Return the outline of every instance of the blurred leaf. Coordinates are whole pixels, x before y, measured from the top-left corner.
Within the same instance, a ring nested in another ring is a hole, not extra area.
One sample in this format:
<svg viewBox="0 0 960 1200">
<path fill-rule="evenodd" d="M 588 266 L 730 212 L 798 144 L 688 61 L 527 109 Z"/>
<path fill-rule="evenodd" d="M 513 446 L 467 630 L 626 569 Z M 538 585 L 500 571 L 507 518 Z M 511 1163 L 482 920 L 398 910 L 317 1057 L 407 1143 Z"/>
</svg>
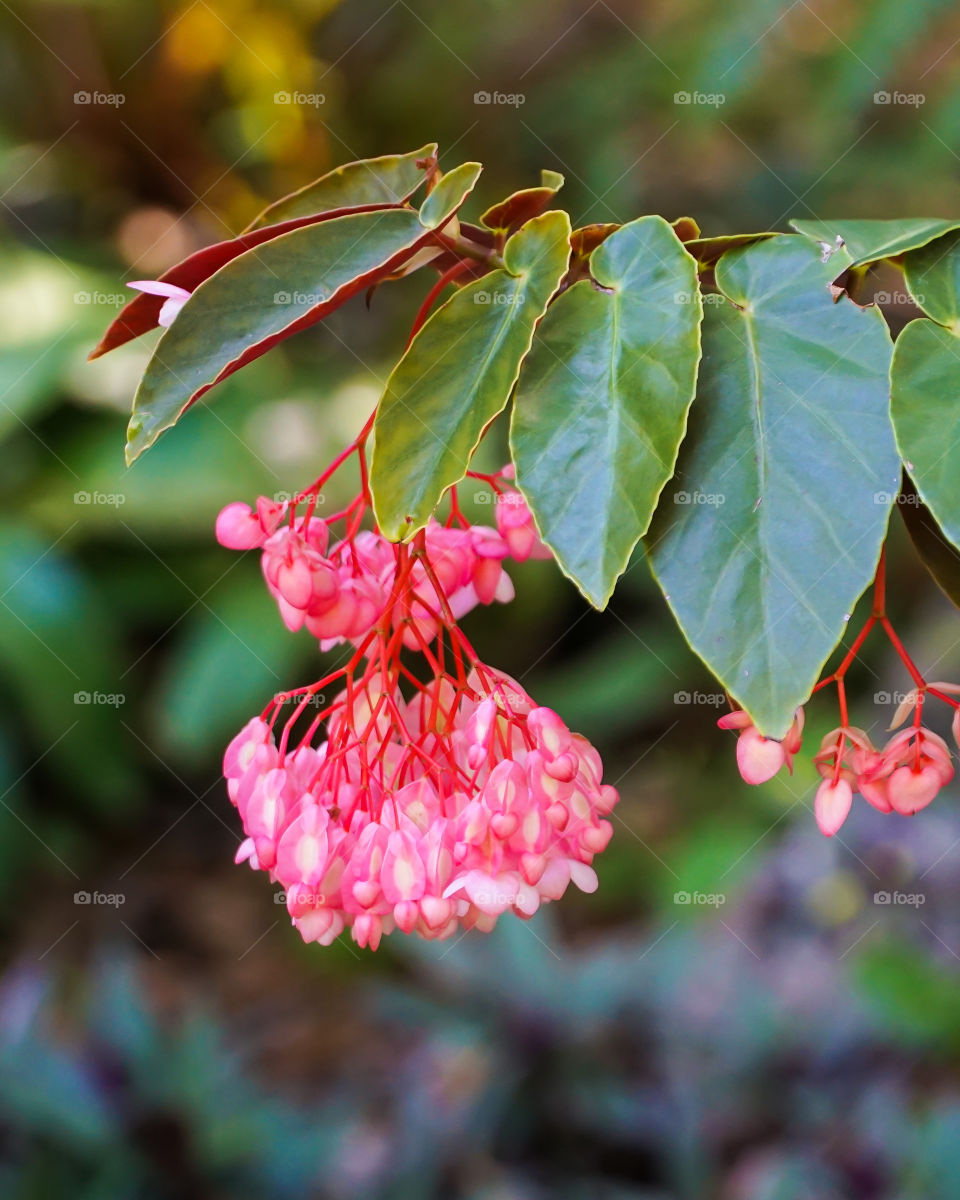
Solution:
<svg viewBox="0 0 960 1200">
<path fill-rule="evenodd" d="M 186 625 L 166 663 L 157 699 L 156 728 L 162 741 L 182 755 L 218 759 L 230 738 L 277 693 L 296 685 L 290 681 L 298 662 L 310 659 L 311 639 L 291 636 L 280 619 L 276 606 L 252 560 L 236 565 L 219 590 L 211 594 Z"/>
<path fill-rule="evenodd" d="M 908 1042 L 926 1042 L 940 1046 L 952 1054 L 960 1053 L 960 1009 L 956 1002 L 958 981 L 955 971 L 944 970 L 916 945 L 893 941 L 864 950 L 858 955 L 854 965 L 854 980 L 866 1000 L 884 1022 L 891 1034 Z"/>
<path fill-rule="evenodd" d="M 623 226 L 594 251 L 589 262 L 594 281 L 581 280 L 566 290 L 546 312 L 521 373 L 514 404 L 510 438 L 518 485 L 532 508 L 541 535 L 554 552 L 562 570 L 597 608 L 604 608 L 640 537 L 646 532 L 660 492 L 672 474 L 694 394 L 700 351 L 701 300 L 695 265 L 663 218 L 650 216 Z"/>
<path fill-rule="evenodd" d="M 0 531 L 0 671 L 16 691 L 18 708 L 31 727 L 43 757 L 96 808 L 107 807 L 137 791 L 130 769 L 129 741 L 121 726 L 126 699 L 117 634 L 88 581 L 55 543 L 42 539 L 26 528 L 9 524 Z"/>
<path fill-rule="evenodd" d="M 57 263 L 49 257 L 4 245 L 4 276 L 0 284 L 0 438 L 22 431 L 30 421 L 58 403 L 59 389 L 77 353 L 102 320 L 103 302 L 111 298 L 100 275 L 77 264 Z"/>
</svg>

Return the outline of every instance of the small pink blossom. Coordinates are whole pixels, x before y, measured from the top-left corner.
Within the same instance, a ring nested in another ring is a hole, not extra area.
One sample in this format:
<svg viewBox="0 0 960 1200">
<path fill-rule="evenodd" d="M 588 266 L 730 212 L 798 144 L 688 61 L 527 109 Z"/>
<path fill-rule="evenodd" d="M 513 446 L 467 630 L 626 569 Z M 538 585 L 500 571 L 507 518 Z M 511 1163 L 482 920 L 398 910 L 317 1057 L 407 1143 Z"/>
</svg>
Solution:
<svg viewBox="0 0 960 1200">
<path fill-rule="evenodd" d="M 818 787 L 814 804 L 816 820 L 821 832 L 827 837 L 836 834 L 846 819 L 852 805 L 853 793 L 850 783 L 843 777 L 836 781 L 824 779 Z"/>
<path fill-rule="evenodd" d="M 793 759 L 801 748 L 804 717 L 802 708 L 798 708 L 791 726 L 782 740 L 767 738 L 760 733 L 744 710 L 738 709 L 724 715 L 716 722 L 721 729 L 740 729 L 737 747 L 737 763 L 742 779 L 752 785 L 763 784 L 775 776 L 785 764 L 792 773 Z"/>
<path fill-rule="evenodd" d="M 167 297 L 160 309 L 158 317 L 158 325 L 165 327 L 169 327 L 191 295 L 190 291 L 174 285 L 160 281 L 146 280 L 129 282 L 127 286 L 145 293 L 153 295 Z"/>
</svg>

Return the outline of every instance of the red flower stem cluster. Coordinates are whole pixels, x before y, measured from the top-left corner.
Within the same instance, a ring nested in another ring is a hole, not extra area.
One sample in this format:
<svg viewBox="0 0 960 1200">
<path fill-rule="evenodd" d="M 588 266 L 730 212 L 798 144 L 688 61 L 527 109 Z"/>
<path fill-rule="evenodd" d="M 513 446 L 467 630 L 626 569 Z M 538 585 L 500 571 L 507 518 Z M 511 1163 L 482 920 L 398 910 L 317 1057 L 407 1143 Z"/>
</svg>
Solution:
<svg viewBox="0 0 960 1200">
<path fill-rule="evenodd" d="M 813 687 L 814 694 L 833 683 L 837 687 L 839 726 L 824 737 L 814 762 L 822 778 L 814 804 L 818 825 L 827 836 L 836 833 L 849 813 L 854 793 L 858 791 L 878 812 L 911 815 L 929 804 L 954 774 L 951 752 L 942 738 L 923 726 L 924 707 L 928 696 L 942 701 L 954 709 L 953 739 L 960 745 L 960 685 L 928 682 L 909 655 L 886 612 L 886 557 L 883 549 L 874 582 L 872 610 L 837 668 Z M 845 677 L 873 630 L 879 625 L 906 668 L 914 686 L 899 705 L 889 729 L 897 730 L 912 711 L 912 728 L 898 731 L 882 749 L 875 748 L 866 732 L 850 725 Z M 738 763 L 742 777 L 751 784 L 763 783 L 785 765 L 792 770 L 792 762 L 801 745 L 803 710 L 798 708 L 793 725 L 781 742 L 761 735 L 744 711 L 736 710 L 719 719 L 720 727 L 739 730 Z"/>
<path fill-rule="evenodd" d="M 502 672 L 483 664 L 457 621 L 475 605 L 509 601 L 514 591 L 503 563 L 548 556 L 521 494 L 509 486 L 510 468 L 492 475 L 470 474 L 493 489 L 496 528 L 470 524 L 453 488 L 446 523 L 431 520 L 408 544 L 390 544 L 376 528 L 362 528 L 372 505 L 364 450 L 373 420 L 305 491 L 284 504 L 261 497 L 254 509 L 240 501 L 227 506 L 217 519 L 217 539 L 230 549 L 261 549 L 264 577 L 289 630 L 308 629 L 324 648 L 352 644 L 348 661 L 315 682 L 275 697 L 229 744 L 223 770 L 246 835 L 237 857 L 282 884 L 289 913 L 305 940 L 328 944 L 347 927 L 357 944 L 374 947 L 394 928 L 428 938 L 450 938 L 459 928 L 488 930 L 508 910 L 527 919 L 544 902 L 561 898 L 569 882 L 588 892 L 598 884 L 591 863 L 613 834 L 607 817 L 618 799 L 615 789 L 602 783 L 602 763 L 595 749 Z M 326 518 L 316 516 L 321 490 L 356 453 L 362 490 L 343 510 Z M 281 719 L 287 701 L 295 701 L 292 714 Z M 335 540 L 330 527 L 343 525 L 343 536 Z"/>
<path fill-rule="evenodd" d="M 834 779 L 839 779 L 840 767 L 846 736 L 845 731 L 849 726 L 845 679 L 846 675 L 875 626 L 880 625 L 909 674 L 918 692 L 914 708 L 913 723 L 916 730 L 921 729 L 924 700 L 928 694 L 959 710 L 960 702 L 927 682 L 905 648 L 886 612 L 886 548 L 883 547 L 873 585 L 873 603 L 872 610 L 837 669 L 817 683 L 813 690 L 814 694 L 833 682 L 837 685 L 840 726 L 837 760 Z M 919 762 L 920 746 L 919 741 L 916 745 L 916 757 Z"/>
</svg>

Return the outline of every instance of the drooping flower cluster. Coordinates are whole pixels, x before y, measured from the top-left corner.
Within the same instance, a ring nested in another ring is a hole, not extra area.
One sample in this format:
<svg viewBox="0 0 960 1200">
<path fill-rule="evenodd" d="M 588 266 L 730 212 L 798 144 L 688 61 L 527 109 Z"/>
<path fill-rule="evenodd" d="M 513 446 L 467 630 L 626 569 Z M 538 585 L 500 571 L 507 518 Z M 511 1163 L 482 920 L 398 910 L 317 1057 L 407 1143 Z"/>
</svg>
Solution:
<svg viewBox="0 0 960 1200">
<path fill-rule="evenodd" d="M 292 719 L 277 745 L 267 719 L 255 718 L 233 739 L 225 755 L 224 774 L 247 836 L 236 857 L 269 874 L 285 891 L 287 907 L 304 940 L 330 944 L 347 926 L 358 944 L 376 949 L 382 935 L 396 928 L 428 938 L 447 938 L 460 927 L 490 930 L 504 911 L 529 918 L 544 901 L 561 898 L 571 880 L 583 891 L 594 891 L 598 880 L 590 864 L 611 838 L 612 826 L 605 818 L 617 802 L 617 791 L 601 782 L 601 761 L 595 749 L 548 708 L 538 707 L 517 682 L 478 663 L 463 682 L 441 673 L 406 702 L 395 685 L 383 685 L 382 662 L 361 681 L 346 688 L 324 711 L 328 737 L 314 748 L 309 735 L 292 752 L 286 747 Z M 314 691 L 304 688 L 299 707 L 308 707 Z"/>
<path fill-rule="evenodd" d="M 875 809 L 884 814 L 914 815 L 930 803 L 955 774 L 950 749 L 942 737 L 922 725 L 923 704 L 932 697 L 953 707 L 952 734 L 960 748 L 960 685 L 941 682 L 927 683 L 908 655 L 885 612 L 885 570 L 882 556 L 875 583 L 874 609 L 837 670 L 817 684 L 815 692 L 833 682 L 838 689 L 841 724 L 825 736 L 813 762 L 822 779 L 814 797 L 814 813 L 821 832 L 830 837 L 838 832 L 848 815 L 857 792 Z M 889 728 L 898 731 L 878 750 L 865 730 L 849 725 L 844 676 L 874 625 L 881 625 L 914 681 L 914 687 L 903 697 Z M 784 765 L 792 772 L 794 759 L 801 749 L 804 713 L 800 707 L 783 739 L 764 737 L 743 709 L 735 709 L 717 720 L 720 728 L 738 730 L 737 761 L 741 777 L 749 784 L 761 784 L 773 778 Z M 912 727 L 899 729 L 912 713 Z"/>
<path fill-rule="evenodd" d="M 876 749 L 864 731 L 854 727 L 835 730 L 825 736 L 814 762 L 823 779 L 816 793 L 815 812 L 821 831 L 830 836 L 840 828 L 850 811 L 853 795 L 857 792 L 880 813 L 910 816 L 927 806 L 954 774 L 950 751 L 945 741 L 934 732 L 919 726 L 897 732 L 882 749 Z"/>
<path fill-rule="evenodd" d="M 521 493 L 504 485 L 507 470 L 484 478 L 494 490 L 496 527 L 471 524 L 461 515 L 454 492 L 448 524 L 431 521 L 408 546 L 394 544 L 360 523 L 369 506 L 367 487 L 345 511 L 325 519 L 315 515 L 322 479 L 297 500 L 229 504 L 217 518 L 217 539 L 230 549 L 260 549 L 264 577 L 289 630 L 308 629 L 325 649 L 346 641 L 355 646 L 348 663 L 314 684 L 277 697 L 233 739 L 225 754 L 224 773 L 246 835 L 236 858 L 264 871 L 282 888 L 291 918 L 305 940 L 329 944 L 348 927 L 356 943 L 376 949 L 383 934 L 397 929 L 432 939 L 450 937 L 458 928 L 489 930 L 505 911 L 529 918 L 544 901 L 560 898 L 571 881 L 586 892 L 597 886 L 591 862 L 612 836 L 608 815 L 619 798 L 614 788 L 603 783 L 600 757 L 586 739 L 570 732 L 555 711 L 537 705 L 517 682 L 480 662 L 456 621 L 477 605 L 512 599 L 513 587 L 503 562 L 548 556 Z M 296 708 L 276 735 L 282 705 L 292 698 Z M 420 670 L 412 670 L 403 656 L 407 650 L 420 651 Z M 344 533 L 336 539 L 331 529 L 342 520 Z"/>
<path fill-rule="evenodd" d="M 217 520 L 216 533 L 221 544 L 233 550 L 262 549 L 263 574 L 288 630 L 306 628 L 327 650 L 345 640 L 359 643 L 383 616 L 396 579 L 396 548 L 377 531 L 357 529 L 357 520 L 348 523 L 346 536 L 331 545 L 330 522 L 316 516 L 309 502 L 305 514 L 297 518 L 295 506 L 260 498 L 255 510 L 240 502 L 226 506 Z M 435 639 L 447 615 L 459 620 L 479 604 L 510 601 L 514 595 L 513 584 L 503 567 L 504 560 L 550 556 L 536 532 L 531 512 L 519 492 L 508 489 L 496 495 L 495 511 L 497 528 L 478 525 L 455 527 L 431 521 L 425 531 L 425 559 L 413 563 L 403 604 L 392 615 L 393 622 L 408 622 L 403 642 L 412 649 Z"/>
</svg>

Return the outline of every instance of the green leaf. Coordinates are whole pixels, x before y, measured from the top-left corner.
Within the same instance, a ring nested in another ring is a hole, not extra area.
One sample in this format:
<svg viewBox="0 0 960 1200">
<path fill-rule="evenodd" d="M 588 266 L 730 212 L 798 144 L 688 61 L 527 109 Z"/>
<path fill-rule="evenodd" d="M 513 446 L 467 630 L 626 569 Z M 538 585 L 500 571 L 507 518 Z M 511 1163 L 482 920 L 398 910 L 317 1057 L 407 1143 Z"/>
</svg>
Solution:
<svg viewBox="0 0 960 1200">
<path fill-rule="evenodd" d="M 552 304 L 538 330 L 518 384 L 511 427 L 511 449 L 519 487 L 528 500 L 541 533 L 564 571 L 596 607 L 604 608 L 637 543 L 647 529 L 662 488 L 672 475 L 694 393 L 699 357 L 702 308 L 695 263 L 664 219 L 648 215 L 623 226 L 594 251 L 589 264 L 595 281 L 577 281 Z"/>
<path fill-rule="evenodd" d="M 481 164 L 474 162 L 467 162 L 448 172 L 439 180 L 430 194 L 424 201 L 420 209 L 420 221 L 426 228 L 435 229 L 445 224 L 452 214 L 458 210 L 475 185 L 482 170 Z"/>
<path fill-rule="evenodd" d="M 200 284 L 159 341 L 138 388 L 128 429 L 127 460 L 129 465 L 210 388 L 287 337 L 319 321 L 349 298 L 403 263 L 455 212 L 475 183 L 481 168 L 470 162 L 445 175 L 420 210 L 396 209 L 348 215 L 294 230 L 237 257 Z"/>
<path fill-rule="evenodd" d="M 930 510 L 924 505 L 910 479 L 906 476 L 898 507 L 916 553 L 940 588 L 955 606 L 960 610 L 960 553 L 945 536 Z"/>
<path fill-rule="evenodd" d="M 416 151 L 401 155 L 383 156 L 347 163 L 329 172 L 313 182 L 271 204 L 254 219 L 244 232 L 284 221 L 334 209 L 362 207 L 375 204 L 402 204 L 415 192 L 425 178 L 424 161 L 436 158 L 437 143 L 429 143 Z"/>
<path fill-rule="evenodd" d="M 905 256 L 902 263 L 906 284 L 915 303 L 930 317 L 956 334 L 960 334 L 960 231 L 949 234 Z"/>
<path fill-rule="evenodd" d="M 960 226 L 960 222 L 933 218 L 887 220 L 873 219 L 824 221 L 792 219 L 789 224 L 801 234 L 826 247 L 824 254 L 835 251 L 838 244 L 846 249 L 852 261 L 841 265 L 841 270 L 849 265 L 858 266 L 899 255 L 923 246 L 938 237 Z"/>
<path fill-rule="evenodd" d="M 891 408 L 898 447 L 918 492 L 946 535 L 955 545 L 960 546 L 960 491 L 957 484 L 960 464 L 960 339 L 938 323 L 919 317 L 905 326 L 896 342 L 891 371 Z"/>
<path fill-rule="evenodd" d="M 553 211 L 533 219 L 506 243 L 503 266 L 457 292 L 427 320 L 389 378 L 375 418 L 371 479 L 377 520 L 386 536 L 396 540 L 408 537 L 424 526 L 447 488 L 462 478 L 487 425 L 506 406 L 533 338 L 534 328 L 566 272 L 569 256 L 570 221 L 565 212 Z"/>
<path fill-rule="evenodd" d="M 888 370 L 892 350 L 885 323 L 876 308 L 861 309 L 845 298 L 835 303 L 828 288 L 835 271 L 807 241 L 784 234 L 723 257 L 717 265 L 718 302 L 706 305 L 699 385 L 674 484 L 665 490 L 647 541 L 652 568 L 689 642 L 767 736 L 782 737 L 843 631 L 851 611 L 873 575 L 891 509 L 885 496 L 899 488 L 899 465 L 890 424 Z"/>
</svg>

